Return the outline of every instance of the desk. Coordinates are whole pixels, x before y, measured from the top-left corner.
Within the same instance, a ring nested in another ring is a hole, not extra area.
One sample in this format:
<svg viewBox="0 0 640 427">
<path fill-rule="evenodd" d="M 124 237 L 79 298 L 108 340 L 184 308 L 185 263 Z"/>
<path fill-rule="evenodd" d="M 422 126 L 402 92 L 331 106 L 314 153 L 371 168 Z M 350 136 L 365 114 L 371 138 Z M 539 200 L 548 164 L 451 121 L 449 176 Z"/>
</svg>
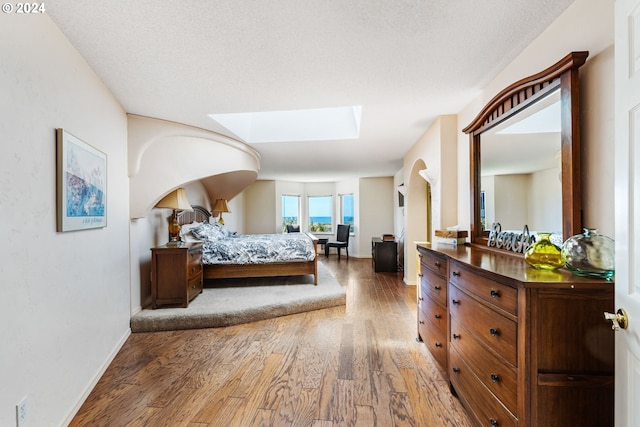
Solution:
<svg viewBox="0 0 640 427">
<path fill-rule="evenodd" d="M 397 272 L 397 242 L 394 240 L 383 240 L 377 236 L 372 239 L 372 257 L 375 272 Z"/>
</svg>

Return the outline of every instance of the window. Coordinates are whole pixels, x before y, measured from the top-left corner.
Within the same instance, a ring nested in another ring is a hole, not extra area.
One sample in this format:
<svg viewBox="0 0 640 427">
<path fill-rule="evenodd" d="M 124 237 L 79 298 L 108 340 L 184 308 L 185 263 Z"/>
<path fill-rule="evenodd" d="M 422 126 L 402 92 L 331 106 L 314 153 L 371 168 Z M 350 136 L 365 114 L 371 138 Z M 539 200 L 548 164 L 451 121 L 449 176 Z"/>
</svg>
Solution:
<svg viewBox="0 0 640 427">
<path fill-rule="evenodd" d="M 354 233 L 354 198 L 353 194 L 346 194 L 340 196 L 341 202 L 341 224 L 350 224 L 350 233 Z"/>
<path fill-rule="evenodd" d="M 332 196 L 309 196 L 308 199 L 309 225 L 309 232 L 332 233 L 333 215 L 332 216 L 333 209 Z"/>
<path fill-rule="evenodd" d="M 286 231 L 286 225 L 293 225 L 300 224 L 300 196 L 294 195 L 282 195 L 282 232 Z"/>
</svg>

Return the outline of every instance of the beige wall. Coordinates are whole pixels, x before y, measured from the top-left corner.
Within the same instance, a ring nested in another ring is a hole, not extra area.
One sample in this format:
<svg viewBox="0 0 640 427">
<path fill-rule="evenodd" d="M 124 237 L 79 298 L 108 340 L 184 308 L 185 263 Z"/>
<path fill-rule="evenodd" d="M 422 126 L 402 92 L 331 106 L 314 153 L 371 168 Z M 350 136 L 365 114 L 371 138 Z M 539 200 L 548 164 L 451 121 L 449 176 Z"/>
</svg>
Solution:
<svg viewBox="0 0 640 427">
<path fill-rule="evenodd" d="M 371 178 L 353 179 L 336 182 L 307 183 L 280 181 L 257 181 L 246 189 L 242 194 L 245 200 L 245 232 L 249 234 L 281 232 L 281 195 L 299 195 L 301 199 L 301 227 L 303 231 L 308 229 L 307 196 L 332 195 L 334 200 L 334 218 L 340 218 L 339 196 L 343 194 L 354 194 L 354 235 L 351 236 L 349 244 L 349 255 L 356 257 L 371 257 L 371 238 L 385 233 L 393 233 L 394 204 L 394 181 L 392 177 L 382 177 L 380 178 Z M 319 237 L 334 238 L 335 230 L 331 233 L 314 233 Z"/>
<path fill-rule="evenodd" d="M 470 223 L 469 176 L 469 136 L 461 132 L 489 100 L 505 87 L 523 78 L 538 72 L 555 63 L 571 51 L 587 50 L 591 53 L 588 61 L 581 69 L 581 91 L 583 160 L 582 167 L 584 225 L 597 228 L 604 234 L 612 236 L 614 231 L 612 210 L 613 198 L 613 3 L 596 0 L 577 0 L 508 66 L 479 92 L 478 96 L 457 114 L 457 129 L 444 136 L 442 128 L 451 129 L 438 118 L 407 153 L 404 158 L 403 172 L 405 185 L 409 184 L 409 198 L 405 212 L 406 235 L 405 240 L 405 281 L 409 284 L 416 284 L 416 268 L 415 257 L 411 255 L 415 250 L 415 242 L 430 239 L 426 236 L 423 185 L 417 177 L 416 170 L 425 166 L 440 170 L 441 185 L 448 185 L 447 189 L 435 187 L 433 191 L 433 229 L 456 225 L 468 229 Z M 456 181 L 442 177 L 442 170 L 457 170 Z M 451 156 L 457 159 L 457 165 L 450 165 Z M 450 150 L 447 155 L 438 151 L 446 148 Z M 457 200 L 444 199 L 454 194 Z"/>
<path fill-rule="evenodd" d="M 394 234 L 393 218 L 394 206 L 394 182 L 392 177 L 381 177 L 379 178 L 367 178 L 359 180 L 358 202 L 359 212 L 357 216 L 359 224 L 358 231 L 356 236 L 357 244 L 356 249 L 352 252 L 361 257 L 371 257 L 371 241 L 372 237 L 380 237 L 384 234 Z"/>
<path fill-rule="evenodd" d="M 0 14 L 0 128 L 2 132 L 2 155 L 0 159 L 0 216 L 2 243 L 0 250 L 2 286 L 0 333 L 2 348 L 0 355 L 0 426 L 15 426 L 15 405 L 24 397 L 28 397 L 28 416 L 26 425 L 31 427 L 64 425 L 129 334 L 130 303 L 129 244 L 129 185 L 127 175 L 127 122 L 125 112 L 100 80 L 46 14 L 24 16 Z M 106 228 L 60 233 L 56 232 L 56 181 L 55 128 L 63 128 L 107 155 L 107 224 Z"/>
<path fill-rule="evenodd" d="M 416 284 L 417 270 L 413 255 L 417 242 L 433 241 L 434 230 L 457 225 L 458 215 L 457 209 L 458 167 L 456 154 L 457 146 L 457 118 L 454 114 L 438 117 L 434 122 L 404 157 L 404 182 L 407 189 L 404 214 L 405 218 L 405 235 L 403 245 L 404 251 L 403 256 L 407 261 L 404 265 L 404 281 L 409 284 Z M 425 167 L 430 174 L 431 210 L 427 213 L 427 181 L 417 173 Z M 428 235 L 427 224 L 429 214 L 431 218 L 431 235 Z"/>
<path fill-rule="evenodd" d="M 584 225 L 599 228 L 602 233 L 612 236 L 614 231 L 612 210 L 613 200 L 613 3 L 596 0 L 577 0 L 492 81 L 482 91 L 480 95 L 458 113 L 458 167 L 459 171 L 458 192 L 458 223 L 470 224 L 469 189 L 469 136 L 461 132 L 489 100 L 509 84 L 540 71 L 555 63 L 571 51 L 588 50 L 590 54 L 586 64 L 580 68 L 581 88 L 582 132 L 582 151 L 583 213 Z"/>
</svg>

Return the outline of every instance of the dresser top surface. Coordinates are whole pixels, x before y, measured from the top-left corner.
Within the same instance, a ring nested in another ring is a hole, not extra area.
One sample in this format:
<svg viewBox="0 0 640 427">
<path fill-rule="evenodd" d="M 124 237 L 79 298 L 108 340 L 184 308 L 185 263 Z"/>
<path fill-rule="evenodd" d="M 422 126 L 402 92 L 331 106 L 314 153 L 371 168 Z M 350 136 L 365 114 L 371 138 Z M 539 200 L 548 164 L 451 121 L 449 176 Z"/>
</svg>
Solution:
<svg viewBox="0 0 640 427">
<path fill-rule="evenodd" d="M 521 285 L 525 287 L 553 287 L 557 286 L 564 287 L 588 288 L 614 286 L 614 282 L 601 279 L 594 279 L 576 276 L 564 267 L 553 271 L 536 269 L 528 265 L 521 255 L 503 253 L 475 246 L 460 245 L 456 249 L 450 245 L 441 245 L 425 243 L 416 244 L 418 249 L 444 255 L 453 260 L 468 265 L 477 271 L 500 276 L 510 280 L 515 285 Z"/>
</svg>

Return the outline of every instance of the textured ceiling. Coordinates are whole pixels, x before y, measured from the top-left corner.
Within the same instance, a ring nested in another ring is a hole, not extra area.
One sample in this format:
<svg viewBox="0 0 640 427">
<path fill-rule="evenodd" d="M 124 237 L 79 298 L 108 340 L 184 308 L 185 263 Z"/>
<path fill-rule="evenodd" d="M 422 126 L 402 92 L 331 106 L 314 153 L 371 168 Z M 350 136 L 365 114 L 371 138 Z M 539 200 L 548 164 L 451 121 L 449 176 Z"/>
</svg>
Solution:
<svg viewBox="0 0 640 427">
<path fill-rule="evenodd" d="M 104 82 L 127 112 L 191 125 L 236 137 L 207 116 L 212 114 L 303 109 L 362 105 L 361 135 L 358 140 L 272 143 L 253 146 L 262 154 L 262 166 L 258 178 L 304 181 L 330 181 L 350 178 L 394 175 L 402 166 L 402 157 L 438 115 L 457 113 L 567 7 L 573 0 L 216 0 L 208 1 L 108 0 L 94 1 L 58 0 L 46 4 L 48 14 Z"/>
</svg>

